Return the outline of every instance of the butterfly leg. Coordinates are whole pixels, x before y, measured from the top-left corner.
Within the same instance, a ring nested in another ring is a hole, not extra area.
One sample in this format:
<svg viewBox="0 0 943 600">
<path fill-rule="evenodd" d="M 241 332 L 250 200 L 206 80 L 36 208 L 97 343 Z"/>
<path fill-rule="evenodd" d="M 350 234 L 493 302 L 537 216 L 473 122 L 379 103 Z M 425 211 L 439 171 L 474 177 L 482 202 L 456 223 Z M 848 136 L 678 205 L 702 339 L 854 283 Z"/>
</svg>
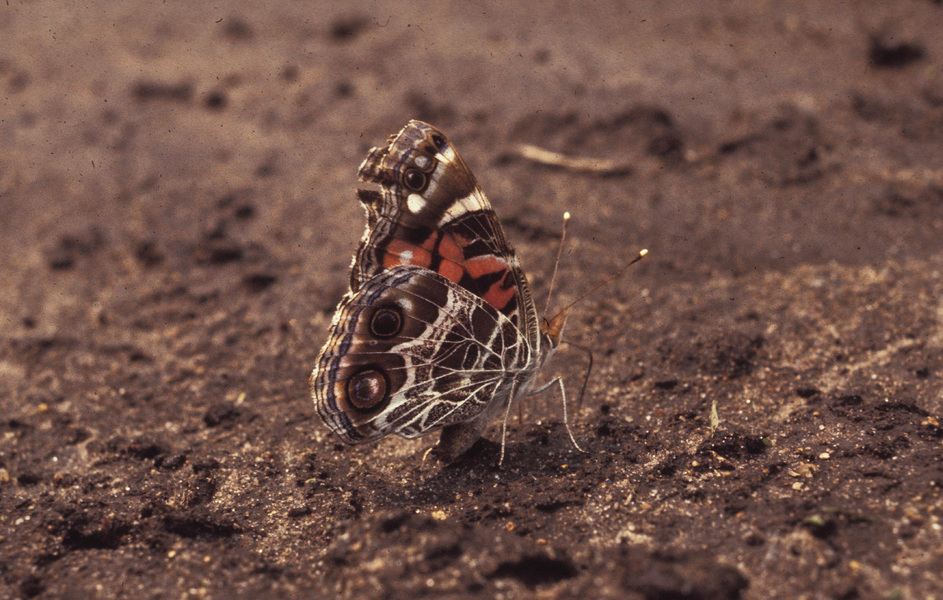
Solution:
<svg viewBox="0 0 943 600">
<path fill-rule="evenodd" d="M 562 377 L 557 377 L 536 389 L 531 391 L 528 395 L 533 395 L 541 392 L 556 384 L 558 385 L 561 395 L 564 423 L 567 432 L 575 448 L 581 452 L 585 452 L 576 441 L 569 424 L 567 405 L 564 383 Z"/>
<path fill-rule="evenodd" d="M 514 402 L 515 394 L 517 387 L 517 380 L 515 380 L 511 387 L 511 391 L 509 396 L 505 413 L 505 417 L 502 424 L 501 451 L 498 465 L 501 466 L 504 460 L 506 443 L 507 424 L 510 416 L 511 407 Z"/>
</svg>

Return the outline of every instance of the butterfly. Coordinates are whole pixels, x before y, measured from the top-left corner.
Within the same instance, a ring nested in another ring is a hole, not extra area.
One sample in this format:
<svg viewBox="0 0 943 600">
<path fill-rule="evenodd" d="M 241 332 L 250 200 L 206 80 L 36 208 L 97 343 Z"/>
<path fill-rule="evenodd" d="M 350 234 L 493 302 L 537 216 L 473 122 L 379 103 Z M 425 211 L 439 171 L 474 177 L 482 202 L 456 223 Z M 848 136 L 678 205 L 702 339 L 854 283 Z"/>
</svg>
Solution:
<svg viewBox="0 0 943 600">
<path fill-rule="evenodd" d="M 534 385 L 538 372 L 559 346 L 567 312 L 548 320 L 539 318 L 523 269 L 492 207 L 464 160 L 441 132 L 429 124 L 413 119 L 383 147 L 373 148 L 359 168 L 360 181 L 379 185 L 379 191 L 360 189 L 356 192 L 367 213 L 366 229 L 352 263 L 348 290 L 335 310 L 328 337 L 310 378 L 314 402 L 322 421 L 347 444 L 366 443 L 394 433 L 411 439 L 441 429 L 435 452 L 444 462 L 451 462 L 470 448 L 500 412 L 505 412 L 501 456 L 503 461 L 507 418 L 518 399 L 556 384 L 564 395 L 563 381 L 558 378 L 535 390 Z"/>
</svg>

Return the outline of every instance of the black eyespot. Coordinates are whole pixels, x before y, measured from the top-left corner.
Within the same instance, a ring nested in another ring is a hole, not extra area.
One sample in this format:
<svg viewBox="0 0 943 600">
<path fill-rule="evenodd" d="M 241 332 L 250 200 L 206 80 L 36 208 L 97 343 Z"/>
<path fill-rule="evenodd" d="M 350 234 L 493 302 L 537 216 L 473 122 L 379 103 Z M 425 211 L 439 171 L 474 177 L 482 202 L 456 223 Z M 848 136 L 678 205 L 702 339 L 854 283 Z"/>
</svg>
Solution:
<svg viewBox="0 0 943 600">
<path fill-rule="evenodd" d="M 373 367 L 368 367 L 353 375 L 347 382 L 347 397 L 351 405 L 356 409 L 365 411 L 374 409 L 387 399 L 388 383 L 384 374 Z"/>
<path fill-rule="evenodd" d="M 445 139 L 441 135 L 437 134 L 433 134 L 431 137 L 432 142 L 441 153 L 447 148 L 447 143 Z"/>
<path fill-rule="evenodd" d="M 374 312 L 370 322 L 371 332 L 376 336 L 380 338 L 387 338 L 392 337 L 398 334 L 402 327 L 403 321 L 399 307 L 384 307 L 378 309 Z"/>
<path fill-rule="evenodd" d="M 421 171 L 414 169 L 408 169 L 403 176 L 403 182 L 406 187 L 415 192 L 420 192 L 425 188 L 427 179 L 426 175 Z"/>
</svg>

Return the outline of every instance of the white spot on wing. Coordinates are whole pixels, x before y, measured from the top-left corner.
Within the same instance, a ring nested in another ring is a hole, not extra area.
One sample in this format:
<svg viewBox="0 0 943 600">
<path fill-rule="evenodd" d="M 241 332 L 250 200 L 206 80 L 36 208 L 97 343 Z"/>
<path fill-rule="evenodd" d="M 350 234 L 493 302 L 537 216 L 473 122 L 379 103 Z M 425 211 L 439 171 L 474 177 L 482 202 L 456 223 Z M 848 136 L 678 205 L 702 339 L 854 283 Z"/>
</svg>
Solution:
<svg viewBox="0 0 943 600">
<path fill-rule="evenodd" d="M 469 212 L 486 209 L 490 206 L 488 201 L 481 190 L 477 188 L 467 196 L 457 199 L 445 212 L 439 222 L 440 226 Z"/>
<path fill-rule="evenodd" d="M 418 213 L 426 206 L 427 202 L 421 195 L 413 193 L 408 196 L 407 201 L 407 207 L 410 212 L 414 213 Z"/>
<path fill-rule="evenodd" d="M 441 152 L 436 155 L 439 160 L 446 163 L 450 163 L 454 162 L 456 155 L 454 151 L 451 146 L 447 146 L 445 150 Z"/>
</svg>

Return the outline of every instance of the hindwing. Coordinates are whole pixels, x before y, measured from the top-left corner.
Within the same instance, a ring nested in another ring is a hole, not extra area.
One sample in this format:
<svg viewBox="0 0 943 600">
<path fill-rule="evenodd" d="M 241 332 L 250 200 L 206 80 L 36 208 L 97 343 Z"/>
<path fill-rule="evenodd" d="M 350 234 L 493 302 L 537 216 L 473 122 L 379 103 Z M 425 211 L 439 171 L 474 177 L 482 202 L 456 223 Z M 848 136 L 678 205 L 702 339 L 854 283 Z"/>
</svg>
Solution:
<svg viewBox="0 0 943 600">
<path fill-rule="evenodd" d="M 512 321 L 488 303 L 434 271 L 411 265 L 397 265 L 376 275 L 346 297 L 336 312 L 331 333 L 312 376 L 315 403 L 322 420 L 348 443 L 363 443 L 393 432 L 406 437 L 416 437 L 448 425 L 474 420 L 491 402 L 503 403 L 510 391 L 513 374 L 531 361 L 530 348 Z"/>
</svg>

